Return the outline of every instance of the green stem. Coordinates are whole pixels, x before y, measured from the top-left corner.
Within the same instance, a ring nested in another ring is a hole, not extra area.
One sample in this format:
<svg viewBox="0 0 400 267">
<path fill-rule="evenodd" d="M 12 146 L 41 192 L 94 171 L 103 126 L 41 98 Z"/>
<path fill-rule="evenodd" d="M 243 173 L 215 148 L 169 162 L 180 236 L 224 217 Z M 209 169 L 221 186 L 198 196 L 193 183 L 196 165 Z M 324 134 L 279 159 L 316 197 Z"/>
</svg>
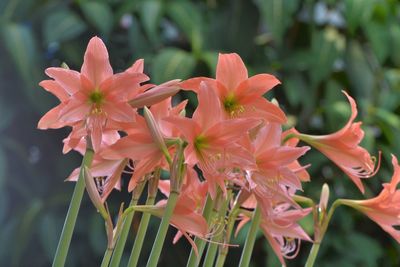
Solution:
<svg viewBox="0 0 400 267">
<path fill-rule="evenodd" d="M 223 231 L 220 232 L 222 233 L 215 234 L 212 239 L 212 243 L 209 243 L 209 244 L 206 255 L 203 265 L 203 267 L 208 267 L 213 265 L 217 251 L 218 247 L 218 242 L 220 242 L 223 236 Z M 228 191 L 228 195 L 226 200 L 223 201 L 222 205 L 217 212 L 218 212 L 218 217 L 223 219 L 223 225 L 225 222 L 225 218 L 226 212 L 228 208 L 232 193 L 231 191 Z"/>
<path fill-rule="evenodd" d="M 320 247 L 320 243 L 317 243 L 315 242 L 312 247 L 309 255 L 306 262 L 305 267 L 310 267 L 314 266 L 315 261 L 318 254 L 319 249 Z"/>
<path fill-rule="evenodd" d="M 242 253 L 239 265 L 239 267 L 248 267 L 250 262 L 251 257 L 253 250 L 254 245 L 256 238 L 258 228 L 260 224 L 261 218 L 261 210 L 259 206 L 257 206 L 253 214 L 253 215 L 250 228 L 248 233 Z"/>
<path fill-rule="evenodd" d="M 196 255 L 195 251 L 192 247 L 190 254 L 186 267 L 197 267 L 199 263 L 203 253 L 206 244 L 205 240 L 197 237 L 195 239 L 195 244 L 198 250 L 198 255 Z M 210 220 L 212 212 L 213 202 L 210 196 L 208 194 L 206 201 L 203 211 L 203 216 L 207 223 L 208 225 Z"/>
<path fill-rule="evenodd" d="M 240 202 L 236 201 L 236 202 L 233 208 L 230 213 L 227 225 L 226 236 L 224 243 L 228 245 L 224 245 L 220 248 L 216 264 L 215 266 L 218 267 L 223 267 L 224 264 L 229 250 L 229 245 L 231 238 L 232 233 L 235 223 L 237 217 L 239 213 L 240 206 Z"/>
<path fill-rule="evenodd" d="M 161 252 L 165 239 L 171 218 L 179 196 L 179 193 L 175 191 L 172 191 L 169 196 L 166 206 L 163 218 L 159 227 L 156 238 L 153 244 L 152 250 L 148 261 L 147 263 L 147 267 L 156 267 L 160 256 Z"/>
<path fill-rule="evenodd" d="M 149 222 L 151 215 L 150 213 L 144 213 L 142 216 L 138 230 L 135 240 L 134 245 L 132 249 L 128 264 L 127 266 L 132 267 L 137 266 L 137 263 L 139 258 L 143 243 L 147 230 Z M 155 201 L 155 197 L 149 197 L 146 202 L 146 205 L 153 205 Z"/>
<path fill-rule="evenodd" d="M 108 267 L 109 265 L 109 264 L 113 250 L 114 249 L 108 248 L 107 248 L 103 257 L 102 264 L 101 262 L 101 267 Z"/>
<path fill-rule="evenodd" d="M 82 162 L 78 179 L 76 183 L 67 214 L 59 241 L 55 256 L 53 262 L 53 267 L 60 267 L 64 266 L 72 237 L 73 232 L 78 214 L 81 202 L 84 192 L 85 188 L 84 175 L 84 166 L 90 168 L 93 158 L 94 152 L 90 145 L 88 145 L 84 156 Z M 88 140 L 88 144 L 90 144 L 90 140 Z"/>
<path fill-rule="evenodd" d="M 120 235 L 115 246 L 110 265 L 112 267 L 118 267 L 120 263 L 120 262 L 123 252 L 131 226 L 135 211 L 134 210 L 131 212 L 125 217 Z M 141 184 L 137 186 L 141 186 L 140 193 L 138 193 L 138 196 L 133 197 L 129 206 L 129 207 L 136 206 L 138 202 L 140 194 L 143 189 L 144 185 L 144 183 Z"/>
<path fill-rule="evenodd" d="M 305 264 L 305 267 L 313 267 L 317 256 L 319 251 L 319 248 L 327 229 L 329 223 L 331 219 L 336 208 L 341 205 L 344 204 L 346 200 L 338 199 L 333 203 L 333 204 L 329 211 L 327 216 L 325 217 L 321 217 L 324 218 L 321 223 L 320 221 L 321 229 L 319 236 L 317 236 L 315 241 L 312 247 L 309 255 Z"/>
</svg>

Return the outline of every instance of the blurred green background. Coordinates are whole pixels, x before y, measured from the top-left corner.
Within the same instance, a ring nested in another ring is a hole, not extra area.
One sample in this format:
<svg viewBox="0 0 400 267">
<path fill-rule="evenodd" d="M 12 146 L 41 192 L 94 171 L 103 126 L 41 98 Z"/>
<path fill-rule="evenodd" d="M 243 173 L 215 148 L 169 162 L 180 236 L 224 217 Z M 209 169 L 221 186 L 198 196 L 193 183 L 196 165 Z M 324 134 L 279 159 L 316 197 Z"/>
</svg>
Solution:
<svg viewBox="0 0 400 267">
<path fill-rule="evenodd" d="M 366 136 L 363 144 L 374 154 L 381 149 L 383 153 L 382 167 L 377 176 L 366 181 L 366 197 L 372 197 L 381 191 L 381 183 L 389 180 L 391 176 L 390 153 L 400 156 L 400 117 L 400 3 L 395 0 L 343 0 L 339 1 L 261 0 L 146 1 L 118 0 L 89 1 L 35 0 L 0 0 L 0 218 L 0 266 L 49 266 L 53 257 L 73 187 L 63 181 L 74 168 L 79 165 L 80 157 L 77 153 L 62 155 L 62 140 L 68 133 L 68 129 L 41 131 L 36 129 L 37 121 L 48 110 L 57 104 L 56 99 L 37 85 L 44 77 L 44 68 L 58 65 L 65 61 L 73 69 L 79 70 L 88 40 L 95 35 L 100 36 L 107 45 L 115 72 L 125 69 L 136 59 L 145 58 L 145 72 L 151 76 L 152 82 L 158 83 L 171 79 L 202 75 L 214 77 L 218 52 L 236 52 L 240 54 L 252 75 L 258 73 L 273 73 L 282 81 L 282 85 L 275 88 L 269 97 L 276 97 L 290 117 L 290 124 L 307 133 L 330 133 L 342 127 L 350 114 L 347 102 L 341 90 L 346 89 L 357 101 Z M 400 266 L 400 246 L 376 225 L 363 216 L 347 208 L 339 208 L 331 224 L 315 266 Z M 67 266 L 99 266 L 106 244 L 103 221 L 85 195 L 68 260 Z M 331 200 L 339 197 L 363 198 L 356 188 L 338 169 L 317 152 L 310 152 L 303 162 L 311 162 L 312 183 L 305 185 L 305 193 L 318 200 L 322 182 L 328 182 L 332 192 Z M 183 240 L 176 245 L 166 245 L 159 266 L 184 266 L 189 252 L 189 245 Z M 264 237 L 260 235 L 253 254 L 252 266 L 279 266 Z M 140 264 L 145 263 L 151 247 L 158 220 L 154 218 Z M 288 261 L 288 266 L 303 266 L 311 246 L 304 242 L 297 260 Z M 116 212 L 119 201 L 129 202 L 129 195 L 125 191 L 112 193 L 111 209 Z M 240 256 L 240 249 L 232 248 L 225 266 L 236 266 Z M 244 239 L 245 229 L 233 243 L 241 243 Z M 305 220 L 304 225 L 309 231 L 313 222 Z M 135 217 L 133 228 L 138 228 L 139 217 Z M 169 243 L 175 232 L 170 230 Z M 193 105 L 193 95 L 181 95 L 190 98 Z M 133 236 L 127 246 L 130 251 Z"/>
</svg>

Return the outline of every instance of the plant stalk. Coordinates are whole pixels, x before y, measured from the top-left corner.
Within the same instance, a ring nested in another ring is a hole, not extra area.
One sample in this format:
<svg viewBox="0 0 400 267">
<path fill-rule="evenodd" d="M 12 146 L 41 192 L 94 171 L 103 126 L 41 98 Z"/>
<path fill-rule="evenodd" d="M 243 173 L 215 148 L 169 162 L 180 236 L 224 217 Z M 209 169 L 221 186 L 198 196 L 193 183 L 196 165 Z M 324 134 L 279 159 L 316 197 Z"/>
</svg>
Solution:
<svg viewBox="0 0 400 267">
<path fill-rule="evenodd" d="M 198 250 L 198 255 L 196 255 L 195 251 L 192 247 L 190 254 L 186 267 L 197 267 L 201 259 L 206 243 L 206 241 L 200 238 L 196 237 L 195 240 L 194 240 Z M 203 211 L 203 216 L 207 222 L 208 225 L 209 223 L 212 212 L 213 202 L 210 196 L 211 195 L 208 195 L 206 201 Z"/>
<path fill-rule="evenodd" d="M 78 179 L 76 183 L 69 207 L 64 224 L 55 255 L 52 266 L 55 267 L 64 267 L 65 263 L 68 252 L 77 218 L 79 211 L 80 206 L 85 189 L 84 172 L 84 167 L 90 168 L 93 158 L 94 152 L 91 146 L 91 142 L 88 137 L 87 144 L 88 144 L 82 162 Z"/>
<path fill-rule="evenodd" d="M 239 267 L 248 267 L 249 265 L 254 246 L 258 229 L 261 221 L 261 210 L 259 206 L 257 206 L 253 214 L 253 215 L 250 228 L 248 233 L 242 253 L 239 265 Z"/>
<path fill-rule="evenodd" d="M 138 230 L 135 240 L 134 245 L 131 252 L 128 264 L 127 266 L 130 267 L 136 267 L 139 259 L 143 243 L 147 230 L 151 215 L 150 213 L 143 213 Z M 149 197 L 147 200 L 145 205 L 153 205 L 155 201 L 155 197 Z"/>
</svg>

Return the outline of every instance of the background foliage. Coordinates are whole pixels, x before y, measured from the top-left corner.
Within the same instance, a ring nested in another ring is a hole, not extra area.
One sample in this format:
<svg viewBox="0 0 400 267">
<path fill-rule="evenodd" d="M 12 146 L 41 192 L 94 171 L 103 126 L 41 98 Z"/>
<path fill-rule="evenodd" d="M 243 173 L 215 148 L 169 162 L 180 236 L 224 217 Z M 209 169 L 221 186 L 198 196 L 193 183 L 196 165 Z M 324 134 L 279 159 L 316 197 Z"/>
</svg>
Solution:
<svg viewBox="0 0 400 267">
<path fill-rule="evenodd" d="M 72 69 L 80 69 L 85 48 L 90 37 L 97 34 L 107 43 L 114 71 L 125 69 L 137 58 L 144 58 L 146 71 L 155 83 L 198 75 L 214 76 L 218 52 L 236 52 L 241 55 L 252 74 L 264 72 L 276 74 L 283 83 L 268 97 L 276 97 L 290 116 L 290 124 L 307 133 L 330 133 L 341 127 L 349 116 L 348 103 L 340 90 L 345 89 L 356 98 L 366 134 L 364 144 L 373 154 L 382 149 L 384 162 L 377 178 L 366 181 L 367 189 L 366 197 L 372 197 L 380 191 L 381 183 L 391 178 L 390 153 L 400 156 L 400 143 L 397 139 L 400 133 L 400 30 L 400 3 L 395 0 L 342 0 L 338 1 L 292 0 L 209 0 L 205 1 L 155 0 L 137 1 L 125 0 L 81 1 L 43 0 L 1 0 L 0 5 L 0 194 L 0 266 L 48 266 L 53 256 L 73 187 L 62 180 L 79 164 L 80 156 L 76 154 L 61 155 L 62 140 L 67 134 L 67 129 L 43 132 L 36 130 L 37 121 L 48 109 L 56 104 L 56 100 L 37 85 L 44 77 L 44 68 L 51 66 L 58 66 L 65 60 Z M 366 218 L 346 208 L 340 208 L 335 215 L 317 261 L 317 266 L 400 266 L 400 246 L 378 227 Z M 102 221 L 86 196 L 78 221 L 67 266 L 97 266 L 105 249 L 106 243 Z M 305 191 L 317 199 L 323 182 L 330 183 L 333 194 L 332 199 L 338 197 L 362 197 L 355 187 L 326 158 L 313 151 L 306 159 L 314 162 L 310 169 L 313 179 L 312 184 L 305 186 Z M 188 253 L 188 245 L 183 240 L 175 246 L 166 246 L 159 266 L 184 266 Z M 253 256 L 253 266 L 277 266 L 277 261 L 264 238 L 260 234 Z M 302 266 L 310 246 L 304 243 L 299 259 L 289 262 L 289 266 Z M 227 266 L 237 264 L 241 249 L 233 248 L 228 259 Z M 158 219 L 154 219 L 142 263 L 149 252 Z M 128 202 L 129 196 L 123 191 L 113 193 L 115 211 L 118 200 Z M 310 230 L 312 222 L 306 220 L 303 224 Z M 242 242 L 245 236 L 239 235 L 235 242 Z M 189 97 L 194 104 L 193 96 L 189 94 L 181 97 Z M 137 229 L 138 217 L 133 226 Z"/>
</svg>

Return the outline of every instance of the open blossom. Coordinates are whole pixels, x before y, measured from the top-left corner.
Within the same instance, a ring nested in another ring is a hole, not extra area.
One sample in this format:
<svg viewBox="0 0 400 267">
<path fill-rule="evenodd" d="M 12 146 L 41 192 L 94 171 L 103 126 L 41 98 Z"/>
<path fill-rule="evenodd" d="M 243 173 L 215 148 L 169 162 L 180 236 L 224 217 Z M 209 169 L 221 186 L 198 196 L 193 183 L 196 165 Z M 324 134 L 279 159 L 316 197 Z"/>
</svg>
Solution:
<svg viewBox="0 0 400 267">
<path fill-rule="evenodd" d="M 225 116 L 228 118 L 237 117 L 260 117 L 270 122 L 286 123 L 286 116 L 280 108 L 263 97 L 264 94 L 280 83 L 278 79 L 272 75 L 268 74 L 259 74 L 249 78 L 246 67 L 239 55 L 235 53 L 229 54 L 219 54 L 215 80 L 208 78 L 195 78 L 185 81 L 181 84 L 183 88 L 198 92 L 202 81 L 208 83 L 216 92 Z"/>
<path fill-rule="evenodd" d="M 368 151 L 360 146 L 359 145 L 364 136 L 364 132 L 361 128 L 361 122 L 353 122 L 357 115 L 357 109 L 356 104 L 353 98 L 343 91 L 350 103 L 352 115 L 346 125 L 340 130 L 334 133 L 327 135 L 315 136 L 317 135 L 296 134 L 296 137 L 316 148 L 335 163 L 339 168 L 343 170 L 364 194 L 364 188 L 360 178 L 368 178 L 374 176 L 379 167 L 375 168 L 375 161 L 371 156 Z"/>
<path fill-rule="evenodd" d="M 208 182 L 209 190 L 212 197 L 216 197 L 216 188 L 217 184 L 225 193 L 226 190 L 224 180 L 224 175 L 220 175 L 216 167 L 218 165 L 219 169 L 230 166 L 230 154 L 232 150 L 236 154 L 241 153 L 241 160 L 244 165 L 248 165 L 252 160 L 251 155 L 243 150 L 237 149 L 236 141 L 250 129 L 258 125 L 260 120 L 247 118 L 224 120 L 221 113 L 220 104 L 216 96 L 216 92 L 202 81 L 198 94 L 198 98 L 199 104 L 191 119 L 177 116 L 165 119 L 167 121 L 178 126 L 185 140 L 188 144 L 184 152 L 185 158 L 185 163 L 192 167 L 197 164 L 202 171 L 204 176 Z M 223 167 L 220 160 L 224 161 Z"/>
<path fill-rule="evenodd" d="M 306 153 L 309 149 L 309 147 L 298 147 L 283 145 L 281 145 L 282 134 L 282 130 L 280 125 L 276 123 L 268 123 L 258 131 L 256 136 L 246 147 L 255 157 L 257 168 L 254 170 L 248 172 L 248 179 L 251 187 L 262 187 L 269 192 L 268 194 L 274 194 L 282 190 L 286 187 L 289 187 L 295 190 L 301 189 L 301 179 L 296 175 L 296 170 L 292 170 L 292 164 L 296 162 L 298 158 Z"/>
<path fill-rule="evenodd" d="M 60 105 L 48 112 L 39 122 L 38 126 L 40 129 L 53 128 L 57 128 L 65 126 L 73 126 L 78 124 L 85 128 L 92 141 L 94 149 L 97 150 L 100 146 L 103 129 L 108 121 L 123 122 L 133 122 L 135 111 L 128 103 L 128 96 L 132 94 L 131 90 L 137 90 L 142 82 L 148 80 L 147 76 L 139 72 L 134 71 L 140 68 L 134 65 L 132 69 L 115 75 L 110 64 L 107 50 L 103 42 L 97 37 L 93 37 L 89 42 L 84 58 L 84 62 L 80 72 L 62 68 L 48 68 L 45 73 L 55 81 L 44 81 L 40 83 L 45 89 L 55 94 L 61 101 Z"/>
<path fill-rule="evenodd" d="M 400 243 L 400 231 L 398 227 L 400 226 L 400 191 L 397 187 L 400 181 L 400 167 L 396 157 L 392 155 L 392 162 L 394 170 L 394 173 L 391 179 L 390 183 L 383 184 L 383 189 L 379 195 L 374 198 L 363 200 L 343 200 L 343 204 L 350 206 L 362 212 L 379 225 L 384 230 L 388 233 Z"/>
<path fill-rule="evenodd" d="M 119 160 L 127 158 L 133 161 L 134 165 L 133 173 L 128 186 L 128 190 L 132 191 L 145 175 L 154 171 L 156 167 L 160 167 L 166 169 L 168 165 L 166 161 L 164 153 L 160 147 L 155 141 L 148 124 L 142 116 L 137 115 L 134 123 L 132 123 L 123 127 L 127 135 L 116 142 L 116 143 L 101 151 L 100 155 L 105 158 L 111 160 Z M 172 138 L 173 134 L 177 134 L 175 127 L 163 121 L 163 118 L 174 115 L 178 115 L 184 108 L 186 104 L 186 101 L 174 107 L 171 106 L 171 99 L 170 97 L 156 104 L 152 105 L 150 109 L 152 113 L 163 138 Z M 171 147 L 170 146 L 169 150 L 171 154 L 175 148 Z"/>
<path fill-rule="evenodd" d="M 284 258 L 292 259 L 296 256 L 300 248 L 301 239 L 312 242 L 311 238 L 308 235 L 301 227 L 298 223 L 299 221 L 310 213 L 312 209 L 310 208 L 305 209 L 295 208 L 294 209 L 290 203 L 280 203 L 273 206 L 261 206 L 261 220 L 260 227 L 269 243 L 283 266 L 286 266 Z M 245 224 L 251 220 L 248 213 L 244 213 L 240 214 L 240 221 L 236 230 L 236 234 L 242 229 Z M 248 198 L 252 201 L 247 203 L 247 208 L 254 208 L 257 204 L 252 195 Z"/>
</svg>

